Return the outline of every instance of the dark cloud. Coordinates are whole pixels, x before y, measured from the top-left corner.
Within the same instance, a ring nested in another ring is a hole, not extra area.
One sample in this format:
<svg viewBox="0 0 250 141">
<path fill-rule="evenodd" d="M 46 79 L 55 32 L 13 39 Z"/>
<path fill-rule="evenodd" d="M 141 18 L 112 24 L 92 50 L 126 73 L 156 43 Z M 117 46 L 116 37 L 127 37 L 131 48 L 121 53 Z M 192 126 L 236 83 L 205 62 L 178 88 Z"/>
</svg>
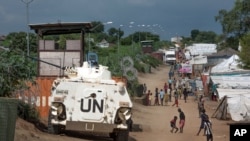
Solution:
<svg viewBox="0 0 250 141">
<path fill-rule="evenodd" d="M 114 23 L 106 28 L 115 27 L 119 27 L 120 24 L 125 25 L 122 27 L 127 33 L 142 30 L 153 31 L 161 35 L 161 39 L 168 39 L 172 36 L 189 36 L 191 30 L 196 29 L 208 31 L 213 31 L 217 33 L 221 33 L 221 28 L 220 24 L 215 22 L 214 18 L 218 13 L 219 10 L 224 9 L 231 9 L 234 5 L 234 0 L 70 0 L 34 0 L 29 6 L 30 23 L 48 23 L 60 21 L 63 22 L 81 22 L 100 21 L 104 22 L 111 21 Z M 10 32 L 26 31 L 26 5 L 20 0 L 7 0 L 1 2 L 0 9 L 0 34 L 7 34 Z M 129 28 L 129 22 L 135 21 L 132 28 Z M 150 28 L 138 26 L 139 25 L 151 25 Z M 153 26 L 153 24 L 157 24 L 157 26 Z"/>
</svg>

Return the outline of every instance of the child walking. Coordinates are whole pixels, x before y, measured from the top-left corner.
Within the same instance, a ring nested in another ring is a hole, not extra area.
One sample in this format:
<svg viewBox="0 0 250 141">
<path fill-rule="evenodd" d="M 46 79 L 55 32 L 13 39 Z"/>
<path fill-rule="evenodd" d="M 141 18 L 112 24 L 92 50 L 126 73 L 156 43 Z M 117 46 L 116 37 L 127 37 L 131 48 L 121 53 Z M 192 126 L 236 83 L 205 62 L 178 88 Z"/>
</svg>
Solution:
<svg viewBox="0 0 250 141">
<path fill-rule="evenodd" d="M 149 95 L 149 104 L 147 105 L 151 106 L 152 96 L 152 92 L 150 92 Z"/>
<path fill-rule="evenodd" d="M 174 133 L 178 132 L 178 128 L 176 126 L 177 116 L 173 116 L 175 117 L 170 121 L 170 125 L 172 129 L 170 131 L 172 134 L 175 128 L 175 132 Z"/>
<path fill-rule="evenodd" d="M 174 104 L 171 105 L 174 106 L 176 105 L 177 108 L 179 103 L 178 102 L 178 98 L 177 89 L 174 93 L 175 100 Z"/>
</svg>

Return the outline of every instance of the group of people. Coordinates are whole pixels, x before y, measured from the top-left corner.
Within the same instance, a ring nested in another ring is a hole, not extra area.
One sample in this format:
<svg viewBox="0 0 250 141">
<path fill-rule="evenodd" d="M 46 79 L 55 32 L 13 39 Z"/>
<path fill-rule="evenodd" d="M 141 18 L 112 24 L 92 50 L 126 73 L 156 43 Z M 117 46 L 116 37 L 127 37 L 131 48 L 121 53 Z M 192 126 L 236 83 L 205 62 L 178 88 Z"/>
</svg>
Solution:
<svg viewBox="0 0 250 141">
<path fill-rule="evenodd" d="M 174 118 L 170 121 L 170 125 L 172 129 L 170 131 L 171 133 L 175 132 L 174 133 L 178 132 L 178 129 L 180 133 L 183 133 L 183 129 L 185 124 L 185 115 L 183 111 L 179 108 L 178 107 L 179 117 L 179 129 L 176 124 L 178 118 L 176 117 L 178 116 L 174 116 Z"/>
<path fill-rule="evenodd" d="M 185 85 L 179 87 L 175 89 L 172 88 L 172 86 L 165 83 L 162 89 L 159 89 L 157 86 L 155 89 L 154 96 L 151 90 L 146 90 L 148 91 L 144 93 L 147 95 L 146 102 L 147 100 L 146 105 L 150 106 L 153 105 L 155 106 L 160 105 L 168 105 L 168 102 L 172 102 L 172 96 L 174 99 L 174 103 L 171 105 L 178 107 L 179 105 L 179 99 L 181 99 L 183 94 L 185 104 L 187 102 L 188 92 L 187 87 L 186 89 Z M 153 99 L 154 103 L 152 105 L 152 101 Z"/>
<path fill-rule="evenodd" d="M 209 117 L 206 113 L 206 111 L 204 107 L 204 100 L 202 95 L 199 99 L 198 103 L 199 107 L 199 114 L 201 121 L 201 123 L 198 131 L 196 135 L 199 136 L 200 133 L 203 128 L 204 132 L 203 135 L 206 136 L 206 140 L 209 141 L 213 141 L 212 126 L 212 124 L 210 120 L 209 121 Z M 179 128 L 178 128 L 176 123 L 178 118 L 177 116 L 174 116 L 172 120 L 170 121 L 170 125 L 171 129 L 170 132 L 173 133 L 177 133 L 179 131 L 181 133 L 183 133 L 183 129 L 185 124 L 185 115 L 183 111 L 179 108 L 178 107 L 179 117 Z"/>
<path fill-rule="evenodd" d="M 170 132 L 173 133 L 177 133 L 179 130 L 179 133 L 183 133 L 183 131 L 185 123 L 185 115 L 183 111 L 179 108 L 179 100 L 183 98 L 183 99 L 186 104 L 189 92 L 188 90 L 188 86 L 183 79 L 177 77 L 180 75 L 175 75 L 174 70 L 176 69 L 172 67 L 172 68 L 169 73 L 169 78 L 162 88 L 155 88 L 154 96 L 151 90 L 144 91 L 147 95 L 147 105 L 168 105 L 168 102 L 172 102 L 172 98 L 174 98 L 174 103 L 170 106 L 174 106 L 178 107 L 179 117 L 179 125 L 177 128 L 177 123 L 178 117 L 174 116 L 172 120 L 171 118 L 170 125 L 171 129 Z M 196 135 L 198 136 L 200 134 L 201 130 L 205 130 L 204 131 L 203 135 L 206 136 L 207 141 L 213 141 L 212 127 L 212 123 L 211 123 L 204 107 L 204 98 L 203 96 L 197 97 L 198 93 L 197 89 L 192 93 L 194 93 L 198 102 L 198 110 L 201 121 L 198 131 Z M 155 103 L 151 104 L 151 102 L 152 101 Z"/>
<path fill-rule="evenodd" d="M 198 107 L 203 109 L 199 109 L 199 114 L 201 121 L 199 128 L 199 129 L 196 135 L 199 136 L 201 130 L 204 130 L 203 135 L 206 136 L 206 140 L 209 141 L 213 141 L 212 124 L 210 120 L 209 121 L 209 117 L 206 113 L 206 111 L 204 107 L 204 100 L 202 95 L 201 98 L 199 100 L 198 105 L 201 107 Z M 176 116 L 175 115 L 171 121 L 170 120 L 170 125 L 171 129 L 170 132 L 173 133 L 177 133 L 179 131 L 181 133 L 183 133 L 183 129 L 185 124 L 185 115 L 183 111 L 179 108 L 178 107 L 179 117 L 179 127 L 178 129 L 176 122 L 177 124 L 178 117 Z"/>
<path fill-rule="evenodd" d="M 209 121 L 209 117 L 206 113 L 205 107 L 204 104 L 205 100 L 203 96 L 204 95 L 200 95 L 199 99 L 198 97 L 198 103 L 197 101 L 198 107 L 199 119 L 200 117 L 201 121 L 200 126 L 198 131 L 196 135 L 199 136 L 200 133 L 203 128 L 204 132 L 203 135 L 207 137 L 207 141 L 213 141 L 212 126 L 212 124 L 210 120 Z"/>
</svg>

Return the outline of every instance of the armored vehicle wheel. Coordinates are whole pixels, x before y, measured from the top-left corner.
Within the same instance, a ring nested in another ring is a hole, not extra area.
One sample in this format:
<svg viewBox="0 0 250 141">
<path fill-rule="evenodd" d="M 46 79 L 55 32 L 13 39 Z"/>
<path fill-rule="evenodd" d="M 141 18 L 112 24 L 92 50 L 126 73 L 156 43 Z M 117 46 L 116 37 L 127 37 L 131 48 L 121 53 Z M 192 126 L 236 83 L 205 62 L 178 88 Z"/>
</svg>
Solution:
<svg viewBox="0 0 250 141">
<path fill-rule="evenodd" d="M 113 137 L 113 140 L 116 141 L 128 141 L 129 135 L 129 131 L 127 130 L 118 130 Z"/>
<path fill-rule="evenodd" d="M 128 126 L 128 130 L 131 131 L 133 130 L 133 121 L 130 117 L 126 122 L 127 126 Z"/>
<path fill-rule="evenodd" d="M 52 117 L 51 110 L 49 111 L 48 122 L 48 133 L 55 134 L 59 134 L 60 132 L 60 130 L 58 129 L 60 129 L 58 125 L 54 125 L 51 123 Z"/>
</svg>

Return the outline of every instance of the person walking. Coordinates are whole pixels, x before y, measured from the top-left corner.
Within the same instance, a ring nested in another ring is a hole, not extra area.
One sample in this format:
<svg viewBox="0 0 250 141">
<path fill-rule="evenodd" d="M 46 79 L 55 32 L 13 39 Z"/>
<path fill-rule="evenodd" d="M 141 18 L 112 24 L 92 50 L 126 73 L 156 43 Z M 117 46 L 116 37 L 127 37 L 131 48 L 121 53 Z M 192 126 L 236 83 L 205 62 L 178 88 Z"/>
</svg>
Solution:
<svg viewBox="0 0 250 141">
<path fill-rule="evenodd" d="M 182 91 L 181 93 L 181 88 L 179 86 L 177 89 L 177 93 L 180 100 L 181 99 Z"/>
<path fill-rule="evenodd" d="M 179 125 L 180 133 L 183 133 L 183 129 L 185 124 L 185 115 L 183 111 L 179 108 L 178 107 L 179 117 Z"/>
<path fill-rule="evenodd" d="M 180 100 L 182 98 L 183 92 L 183 86 L 181 85 L 179 86 L 180 92 Z"/>
<path fill-rule="evenodd" d="M 187 88 L 184 88 L 183 92 L 185 104 L 187 101 L 188 93 Z"/>
<path fill-rule="evenodd" d="M 167 92 L 168 88 L 168 84 L 166 82 L 164 85 L 164 91 Z"/>
<path fill-rule="evenodd" d="M 175 77 L 174 77 L 172 81 L 173 88 L 174 88 L 175 90 L 176 86 L 177 81 Z"/>
<path fill-rule="evenodd" d="M 149 97 L 149 106 L 151 106 L 152 96 L 152 92 L 150 92 Z"/>
<path fill-rule="evenodd" d="M 164 89 L 161 89 L 159 95 L 160 101 L 160 105 L 162 105 L 163 107 L 163 103 L 165 92 L 162 90 Z"/>
<path fill-rule="evenodd" d="M 147 90 L 147 87 L 145 83 L 143 85 L 143 94 L 146 94 Z"/>
<path fill-rule="evenodd" d="M 169 97 L 168 96 L 168 85 L 165 81 L 164 86 L 164 90 L 165 94 L 164 97 L 164 101 L 165 105 L 167 105 Z"/>
<path fill-rule="evenodd" d="M 195 98 L 195 102 L 197 100 L 198 102 L 198 90 L 199 89 L 195 88 L 194 92 Z"/>
<path fill-rule="evenodd" d="M 198 99 L 198 107 L 199 117 L 201 117 L 202 111 L 204 108 L 204 99 L 202 94 Z"/>
<path fill-rule="evenodd" d="M 198 137 L 200 132 L 203 128 L 204 130 L 204 134 L 202 135 L 205 135 L 205 129 L 204 129 L 205 127 L 204 123 L 207 121 L 209 121 L 208 115 L 204 112 L 206 112 L 204 108 L 202 111 L 201 118 L 200 116 L 201 120 L 201 123 L 198 131 L 196 135 L 197 135 Z"/>
<path fill-rule="evenodd" d="M 176 125 L 177 117 L 178 116 L 174 116 L 174 118 L 170 121 L 170 125 L 172 129 L 170 131 L 172 134 L 175 128 L 175 132 L 174 133 L 178 132 L 179 129 L 178 129 Z"/>
<path fill-rule="evenodd" d="M 171 78 L 169 78 L 168 81 L 168 89 L 172 89 L 172 82 L 173 82 Z"/>
<path fill-rule="evenodd" d="M 177 90 L 175 90 L 174 93 L 175 102 L 174 103 L 172 106 L 175 106 L 175 104 L 177 108 L 179 103 L 178 102 L 178 97 Z"/>
<path fill-rule="evenodd" d="M 151 91 L 149 89 L 146 95 L 146 101 L 147 99 L 146 104 L 148 106 L 152 105 L 151 104 L 151 96 L 150 98 L 151 94 Z"/>
<path fill-rule="evenodd" d="M 158 95 L 159 96 L 158 88 L 156 88 L 155 91 L 155 100 L 154 105 L 156 105 L 154 106 L 159 105 Z"/>
<path fill-rule="evenodd" d="M 209 121 L 205 121 L 204 124 L 205 132 L 207 141 L 213 141 L 213 136 L 212 129 L 212 125 L 210 121 L 208 120 Z"/>
<path fill-rule="evenodd" d="M 172 102 L 172 94 L 173 90 L 169 88 L 168 89 L 168 94 L 169 98 L 168 96 L 169 102 Z"/>
</svg>

